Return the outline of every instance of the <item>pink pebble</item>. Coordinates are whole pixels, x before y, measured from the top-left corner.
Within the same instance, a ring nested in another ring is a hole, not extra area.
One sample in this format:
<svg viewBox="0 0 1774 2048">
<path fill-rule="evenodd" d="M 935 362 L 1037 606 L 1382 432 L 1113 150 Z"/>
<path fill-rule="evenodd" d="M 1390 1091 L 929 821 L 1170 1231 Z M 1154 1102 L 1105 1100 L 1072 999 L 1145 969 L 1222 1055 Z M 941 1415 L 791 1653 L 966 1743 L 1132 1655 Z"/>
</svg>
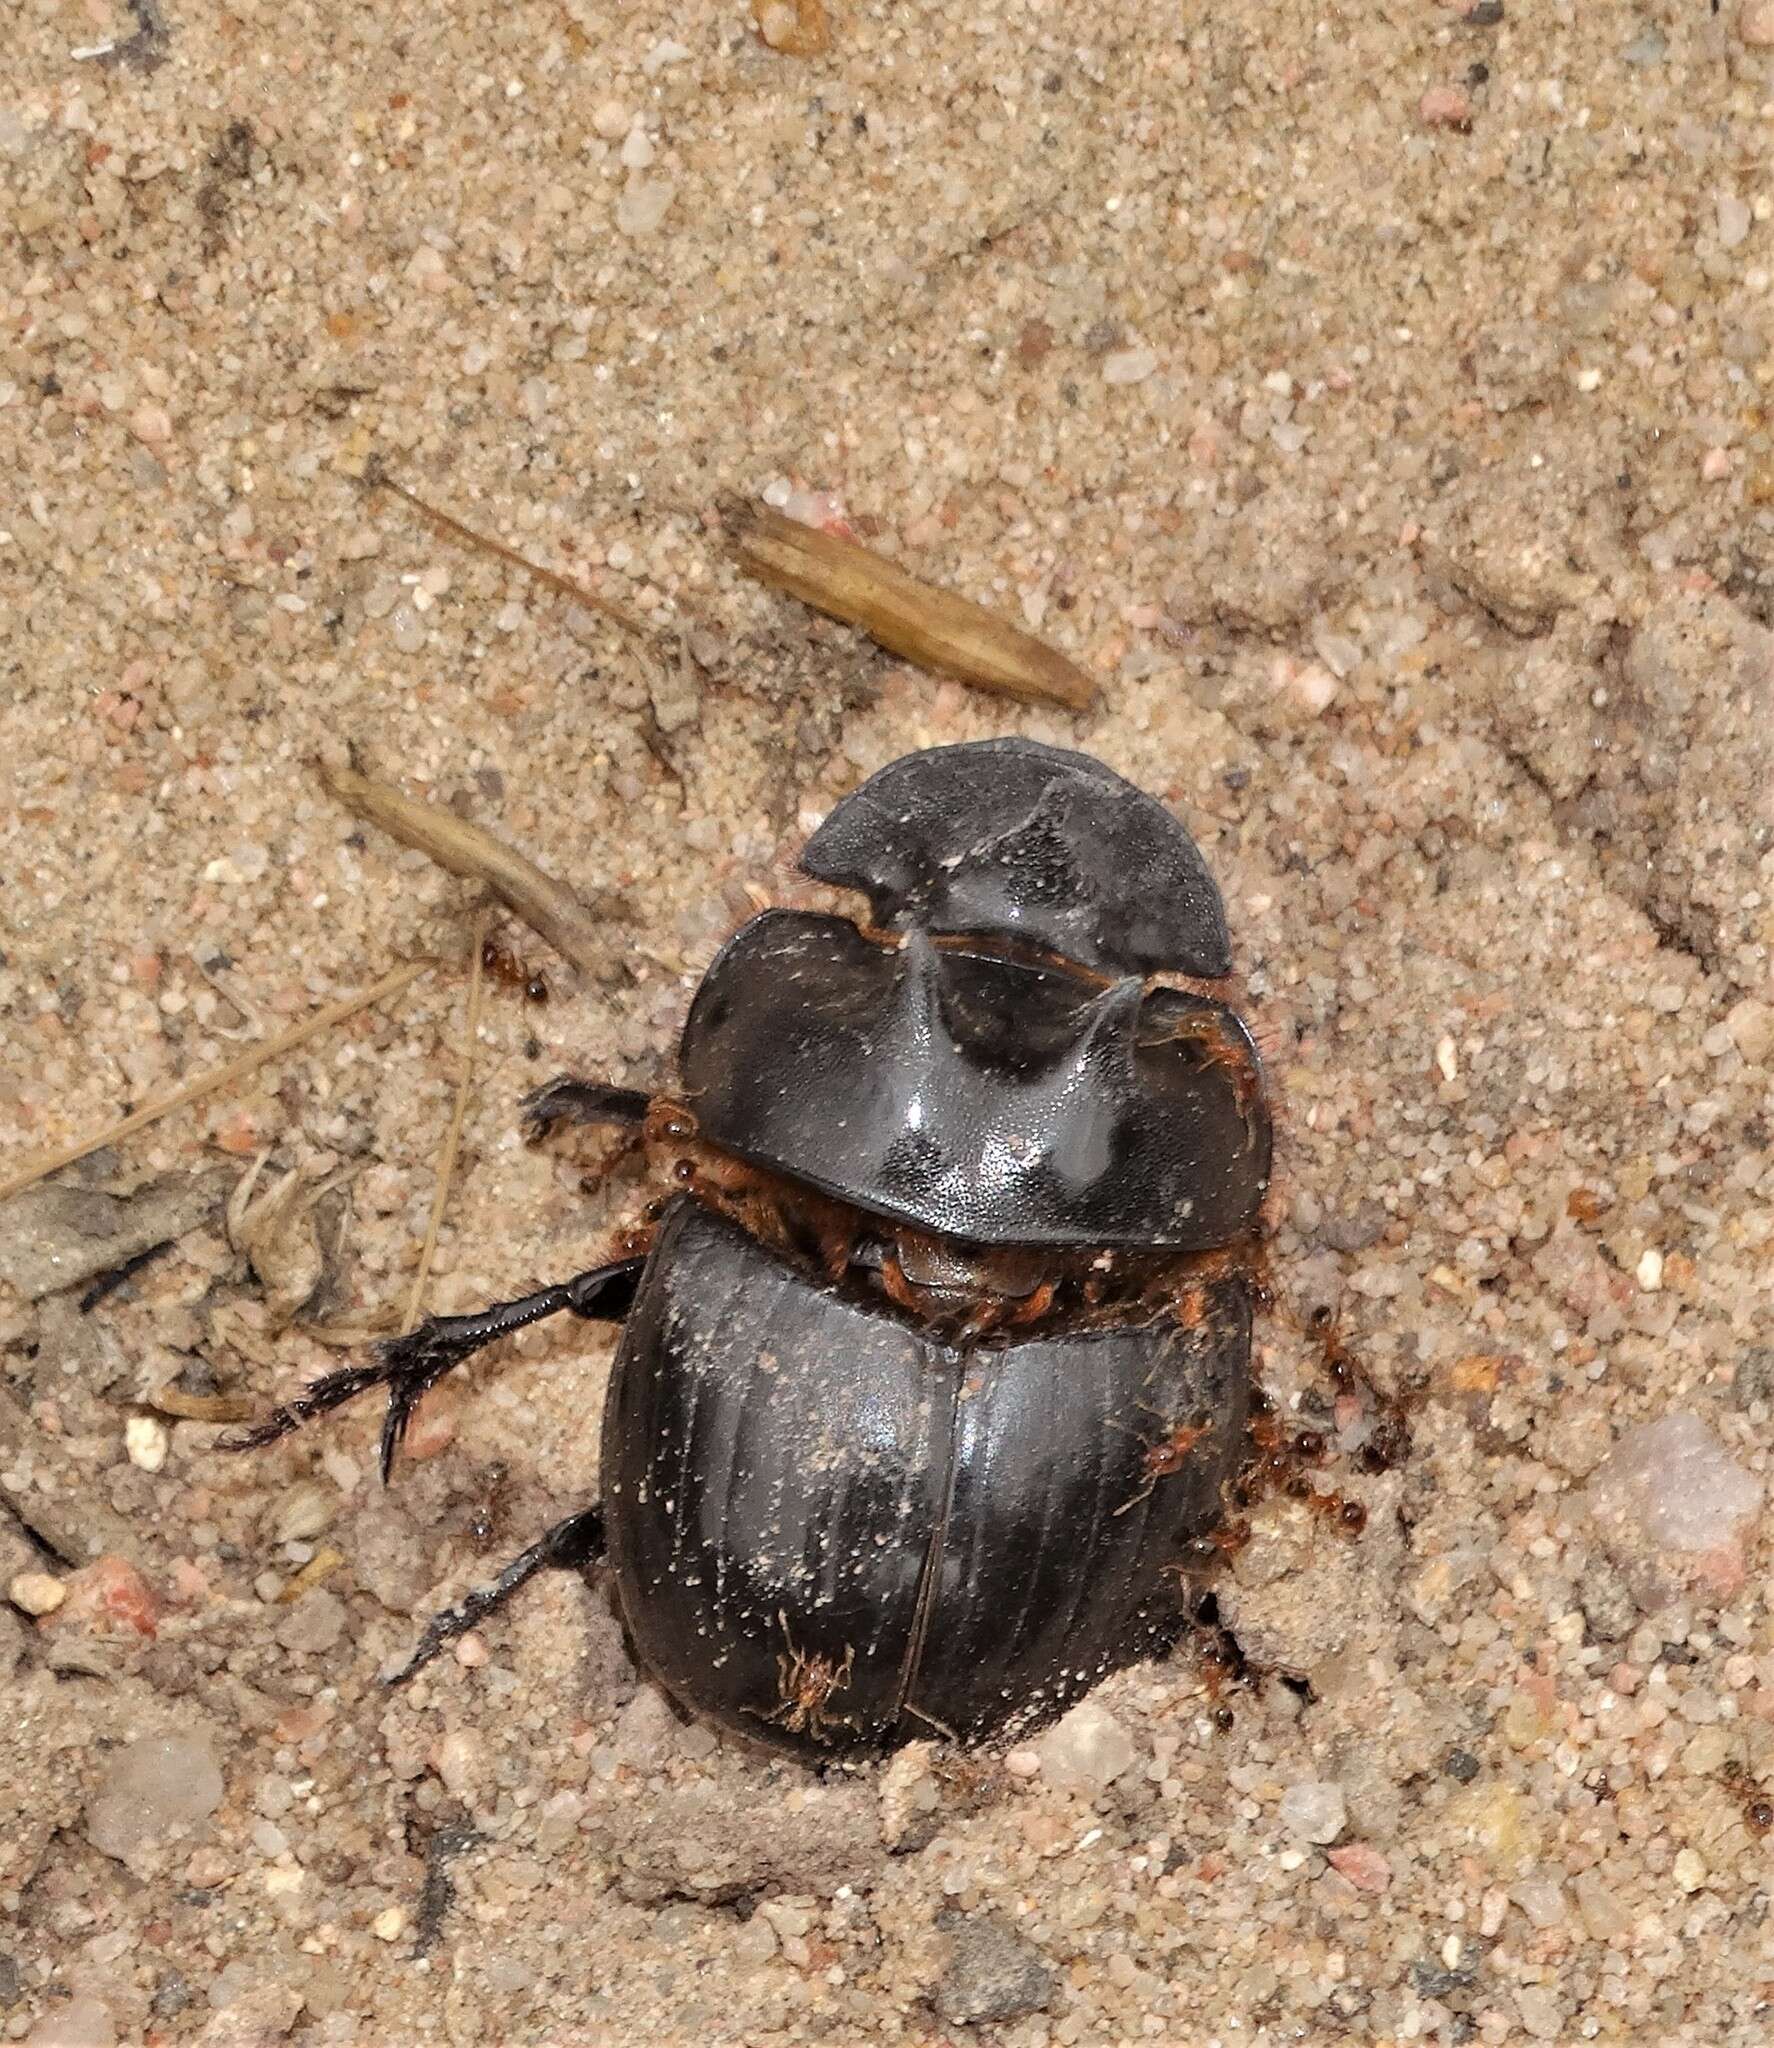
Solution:
<svg viewBox="0 0 1774 2048">
<path fill-rule="evenodd" d="M 126 1559 L 108 1554 L 71 1575 L 65 1582 L 67 1598 L 53 1618 L 56 1627 L 78 1626 L 99 1637 L 155 1636 L 161 1602 L 139 1570 Z"/>
<path fill-rule="evenodd" d="M 1469 96 L 1456 86 L 1432 86 L 1423 93 L 1418 106 L 1418 119 L 1423 126 L 1431 128 L 1450 128 L 1463 131 L 1470 127 L 1472 110 Z"/>
<path fill-rule="evenodd" d="M 170 414 L 164 407 L 144 403 L 131 414 L 130 427 L 136 438 L 148 446 L 162 446 L 171 441 L 173 430 Z"/>
<path fill-rule="evenodd" d="M 435 1456 L 452 1442 L 456 1433 L 457 1398 L 452 1388 L 442 1387 L 427 1393 L 415 1409 L 402 1443 L 402 1452 L 405 1457 L 419 1461 Z"/>
<path fill-rule="evenodd" d="M 1344 1879 L 1359 1890 L 1374 1893 L 1383 1892 L 1391 1882 L 1392 1873 L 1388 1860 L 1369 1844 L 1354 1843 L 1329 1850 L 1327 1859 Z"/>
</svg>

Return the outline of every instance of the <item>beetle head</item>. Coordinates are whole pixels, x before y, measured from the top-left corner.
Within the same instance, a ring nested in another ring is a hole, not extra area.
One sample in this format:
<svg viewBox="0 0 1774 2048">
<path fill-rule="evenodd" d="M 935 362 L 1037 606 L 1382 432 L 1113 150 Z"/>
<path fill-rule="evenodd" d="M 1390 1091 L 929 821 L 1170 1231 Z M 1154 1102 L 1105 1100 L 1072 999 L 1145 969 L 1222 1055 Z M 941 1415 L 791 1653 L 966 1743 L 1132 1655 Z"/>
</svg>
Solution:
<svg viewBox="0 0 1774 2048">
<path fill-rule="evenodd" d="M 889 928 L 1018 938 L 1113 977 L 1172 971 L 1211 979 L 1228 973 L 1232 959 L 1221 897 L 1191 836 L 1163 805 L 1088 756 L 1022 739 L 1000 739 L 927 750 L 891 763 L 837 804 L 802 852 L 802 869 L 821 881 L 867 893 L 876 923 Z"/>
</svg>

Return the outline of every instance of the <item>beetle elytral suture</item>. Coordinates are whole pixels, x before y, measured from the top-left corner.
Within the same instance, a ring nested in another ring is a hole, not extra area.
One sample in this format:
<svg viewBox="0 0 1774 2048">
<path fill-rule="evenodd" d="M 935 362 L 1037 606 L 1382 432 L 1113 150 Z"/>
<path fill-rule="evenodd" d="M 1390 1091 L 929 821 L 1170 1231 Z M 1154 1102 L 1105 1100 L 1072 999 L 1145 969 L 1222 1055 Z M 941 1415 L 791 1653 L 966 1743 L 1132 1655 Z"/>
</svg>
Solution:
<svg viewBox="0 0 1774 2048">
<path fill-rule="evenodd" d="M 684 1708 L 806 1760 L 880 1751 L 935 1732 L 971 1744 L 1020 1736 L 1064 1710 L 1114 1669 L 1165 1649 L 1192 1624 L 1187 1584 L 1240 1541 L 1239 1511 L 1271 1482 L 1343 1512 L 1299 1476 L 1323 1445 L 1284 1437 L 1251 1378 L 1251 1336 L 1273 1133 L 1256 1044 L 1227 1000 L 1232 953 L 1220 894 L 1191 837 L 1169 811 L 1094 759 L 1021 739 L 921 751 L 887 766 L 837 805 L 803 851 L 808 875 L 867 896 L 866 917 L 766 909 L 727 942 L 694 995 L 669 1096 L 569 1078 L 548 1085 L 525 1106 L 533 1135 L 576 1122 L 634 1131 L 671 1154 L 676 1185 L 620 1258 L 477 1315 L 434 1318 L 363 1365 L 323 1378 L 239 1441 L 264 1444 L 375 1385 L 385 1388 L 384 1477 L 419 1396 L 477 1349 L 542 1317 L 565 1313 L 622 1324 L 601 1435 L 603 1499 L 561 1523 L 423 1633 L 405 1677 L 547 1565 L 604 1565 L 637 1660 Z"/>
</svg>

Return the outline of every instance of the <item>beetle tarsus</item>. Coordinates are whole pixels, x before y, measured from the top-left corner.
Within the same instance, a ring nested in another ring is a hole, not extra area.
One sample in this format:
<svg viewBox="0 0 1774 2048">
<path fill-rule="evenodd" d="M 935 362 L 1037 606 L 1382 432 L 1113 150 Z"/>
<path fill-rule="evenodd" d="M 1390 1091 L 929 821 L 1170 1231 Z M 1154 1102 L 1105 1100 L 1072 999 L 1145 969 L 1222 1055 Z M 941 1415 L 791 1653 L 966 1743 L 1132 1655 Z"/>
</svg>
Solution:
<svg viewBox="0 0 1774 2048">
<path fill-rule="evenodd" d="M 258 1449 L 378 1385 L 388 1388 L 388 1406 L 381 1435 L 380 1464 L 385 1483 L 418 1401 L 445 1375 L 485 1346 L 551 1315 L 567 1310 L 582 1318 L 622 1322 L 630 1308 L 646 1261 L 632 1256 L 586 1270 L 569 1281 L 474 1314 L 429 1318 L 408 1334 L 380 1345 L 374 1363 L 345 1368 L 316 1382 L 247 1431 L 225 1442 L 225 1449 Z"/>
<path fill-rule="evenodd" d="M 389 1687 L 403 1684 L 432 1661 L 447 1643 L 463 1635 L 501 1607 L 539 1571 L 552 1568 L 582 1569 L 602 1561 L 605 1554 L 604 1517 L 596 1506 L 567 1517 L 507 1564 L 492 1583 L 474 1589 L 455 1605 L 431 1617 L 406 1661 L 382 1680 Z"/>
<path fill-rule="evenodd" d="M 386 1368 L 379 1362 L 345 1368 L 327 1375 L 309 1385 L 299 1396 L 275 1408 L 262 1420 L 241 1433 L 221 1440 L 220 1448 L 233 1451 L 256 1449 L 276 1441 L 301 1425 L 341 1405 L 373 1387 L 386 1383 Z"/>
<path fill-rule="evenodd" d="M 603 1082 L 583 1080 L 563 1074 L 532 1091 L 520 1105 L 525 1132 L 531 1142 L 539 1142 L 566 1125 L 639 1127 L 645 1123 L 651 1098 L 643 1092 Z"/>
</svg>

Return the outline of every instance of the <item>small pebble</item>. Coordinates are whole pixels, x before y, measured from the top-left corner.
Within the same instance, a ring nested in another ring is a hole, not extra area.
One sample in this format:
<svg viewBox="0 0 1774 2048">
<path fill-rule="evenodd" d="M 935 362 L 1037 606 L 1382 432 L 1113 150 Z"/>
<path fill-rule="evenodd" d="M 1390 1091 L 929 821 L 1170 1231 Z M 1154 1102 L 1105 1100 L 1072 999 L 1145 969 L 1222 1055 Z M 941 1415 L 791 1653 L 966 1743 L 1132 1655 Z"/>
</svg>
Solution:
<svg viewBox="0 0 1774 2048">
<path fill-rule="evenodd" d="M 162 446 L 171 441 L 173 429 L 170 415 L 164 407 L 144 403 L 134 410 L 130 420 L 131 431 L 138 440 L 147 445 Z"/>
<path fill-rule="evenodd" d="M 377 1939 L 386 1943 L 392 1943 L 400 1939 L 407 1926 L 407 1917 L 404 1909 L 398 1906 L 391 1906 L 376 1915 L 372 1923 L 372 1931 Z"/>
<path fill-rule="evenodd" d="M 118 2037 L 110 2010 L 99 2000 L 87 1995 L 78 1995 L 46 2011 L 24 2038 L 23 2048 L 112 2048 Z"/>
<path fill-rule="evenodd" d="M 1737 1408 L 1747 1408 L 1756 1403 L 1774 1401 L 1774 1346 L 1763 1345 L 1749 1347 L 1740 1356 L 1735 1366 L 1732 1383 L 1732 1394 Z"/>
<path fill-rule="evenodd" d="M 1627 1430 L 1589 1480 L 1588 1495 L 1592 1509 L 1604 1516 L 1630 1516 L 1653 1546 L 1679 1553 L 1701 1553 L 1729 1542 L 1762 1502 L 1763 1484 L 1730 1455 L 1707 1424 L 1692 1412 L 1677 1412 Z"/>
<path fill-rule="evenodd" d="M 1150 347 L 1138 346 L 1110 353 L 1103 359 L 1102 374 L 1104 382 L 1112 386 L 1131 386 L 1143 382 L 1155 372 L 1158 366 L 1157 354 Z"/>
<path fill-rule="evenodd" d="M 768 47 L 783 54 L 805 57 L 821 55 L 829 48 L 830 36 L 824 0 L 753 0 L 753 14 L 760 36 Z"/>
<path fill-rule="evenodd" d="M 443 1734 L 434 1746 L 429 1758 L 431 1766 L 448 1791 L 459 1798 L 470 1791 L 481 1772 L 483 1761 L 482 1746 L 475 1735 L 465 1729 L 456 1729 Z"/>
<path fill-rule="evenodd" d="M 618 1718 L 614 1740 L 615 1751 L 623 1762 L 644 1768 L 660 1765 L 670 1753 L 677 1727 L 676 1717 L 664 1696 L 655 1686 L 643 1685 L 625 1705 Z"/>
<path fill-rule="evenodd" d="M 1630 1634 L 1638 1619 L 1638 1606 L 1625 1575 L 1605 1554 L 1591 1558 L 1578 1589 L 1578 1602 L 1590 1640 L 1602 1643 L 1618 1642 Z"/>
<path fill-rule="evenodd" d="M 1739 1001 L 1725 1014 L 1725 1024 L 1742 1057 L 1753 1065 L 1767 1064 L 1774 1055 L 1774 1006 L 1755 998 L 1747 997 Z"/>
<path fill-rule="evenodd" d="M 1716 202 L 1716 221 L 1720 247 L 1728 251 L 1738 248 L 1747 237 L 1754 221 L 1750 206 L 1736 194 L 1728 191 L 1719 193 Z"/>
<path fill-rule="evenodd" d="M 308 1542 L 323 1533 L 332 1522 L 338 1498 L 331 1490 L 310 1482 L 304 1482 L 293 1487 L 279 1498 L 268 1517 L 269 1532 L 276 1543 Z"/>
<path fill-rule="evenodd" d="M 1338 679 L 1328 666 L 1318 660 L 1300 664 L 1292 680 L 1291 687 L 1296 698 L 1305 709 L 1316 715 L 1327 710 L 1339 691 Z"/>
<path fill-rule="evenodd" d="M 279 1623 L 275 1633 L 280 1646 L 295 1654 L 319 1654 L 334 1648 L 344 1633 L 346 1614 L 344 1603 L 335 1595 L 322 1588 L 316 1588 L 300 1596 Z"/>
<path fill-rule="evenodd" d="M 1425 91 L 1418 104 L 1418 118 L 1421 125 L 1430 128 L 1445 128 L 1463 131 L 1470 127 L 1472 112 L 1471 101 L 1463 89 L 1440 84 Z"/>
<path fill-rule="evenodd" d="M 1562 1888 L 1555 1878 L 1535 1875 L 1526 1879 L 1514 1889 L 1514 1901 L 1532 1926 L 1542 1930 L 1563 1924 L 1568 1914 Z"/>
<path fill-rule="evenodd" d="M 606 140 L 619 142 L 627 136 L 633 124 L 633 117 L 628 107 L 618 100 L 608 99 L 599 104 L 591 118 L 591 124 L 596 134 Z"/>
<path fill-rule="evenodd" d="M 633 175 L 616 206 L 616 225 L 620 233 L 630 237 L 640 237 L 650 234 L 660 226 L 675 196 L 675 187 L 669 179 Z"/>
<path fill-rule="evenodd" d="M 66 1589 L 61 1581 L 47 1573 L 28 1571 L 15 1575 L 9 1583 L 8 1597 L 12 1604 L 26 1614 L 37 1617 L 52 1613 L 61 1606 L 66 1598 Z"/>
<path fill-rule="evenodd" d="M 427 634 L 423 619 L 413 607 L 403 603 L 395 606 L 391 616 L 391 633 L 397 650 L 407 654 L 417 654 L 425 647 Z"/>
<path fill-rule="evenodd" d="M 1392 1873 L 1388 1859 L 1370 1844 L 1357 1843 L 1328 1850 L 1327 1861 L 1344 1879 L 1359 1890 L 1375 1893 L 1383 1892 L 1390 1885 Z"/>
<path fill-rule="evenodd" d="M 1609 1883 L 1595 1870 L 1586 1870 L 1574 1879 L 1573 1890 L 1585 1929 L 1592 1940 L 1606 1941 L 1625 1933 L 1630 1925 L 1630 1920 L 1619 1899 L 1617 1888 Z"/>
<path fill-rule="evenodd" d="M 1693 1893 L 1704 1887 L 1708 1876 L 1707 1866 L 1697 1852 L 1690 1847 L 1684 1847 L 1674 1858 L 1672 1874 L 1679 1889 L 1685 1893 Z"/>
<path fill-rule="evenodd" d="M 1344 1827 L 1346 1818 L 1345 1796 L 1340 1786 L 1328 1781 L 1303 1781 L 1286 1788 L 1280 1804 L 1280 1816 L 1283 1824 L 1291 1833 L 1311 1843 L 1325 1845 L 1334 1842 Z"/>
<path fill-rule="evenodd" d="M 740 1962 L 753 1966 L 765 1965 L 776 1953 L 779 1946 L 774 1928 L 762 1913 L 755 1913 L 731 1939 L 731 1949 Z"/>
<path fill-rule="evenodd" d="M 170 1440 L 170 1432 L 158 1418 L 147 1414 L 129 1417 L 125 1427 L 125 1448 L 129 1462 L 140 1469 L 152 1473 L 160 1471 L 165 1466 Z"/>
<path fill-rule="evenodd" d="M 87 1807 L 85 1832 L 94 1847 L 121 1861 L 203 1824 L 220 1804 L 225 1790 L 208 1734 L 196 1731 L 139 1737 L 114 1755 Z"/>
<path fill-rule="evenodd" d="M 938 1923 L 953 1942 L 951 1960 L 935 1989 L 934 2002 L 938 2017 L 947 2025 L 962 2026 L 1003 2022 L 1045 2009 L 1058 1985 L 1057 1975 L 1038 1949 L 999 1913 L 944 1916 Z"/>
<path fill-rule="evenodd" d="M 66 1605 L 57 1627 L 80 1626 L 98 1636 L 151 1636 L 156 1635 L 161 1601 L 138 1569 L 123 1557 L 107 1554 L 65 1579 Z"/>
<path fill-rule="evenodd" d="M 1542 1985 L 1525 1985 L 1517 1988 L 1514 1995 L 1517 2012 L 1525 2032 L 1534 2040 L 1557 2040 L 1565 2030 L 1562 2003 L 1553 1987 Z"/>
<path fill-rule="evenodd" d="M 1774 48 L 1774 0 L 1746 0 L 1739 12 L 1737 25 L 1740 39 L 1751 48 Z"/>
<path fill-rule="evenodd" d="M 1066 1715 L 1036 1743 L 1045 1780 L 1056 1789 L 1094 1798 L 1136 1761 L 1133 1742 L 1108 1709 L 1089 1698 Z"/>
</svg>

